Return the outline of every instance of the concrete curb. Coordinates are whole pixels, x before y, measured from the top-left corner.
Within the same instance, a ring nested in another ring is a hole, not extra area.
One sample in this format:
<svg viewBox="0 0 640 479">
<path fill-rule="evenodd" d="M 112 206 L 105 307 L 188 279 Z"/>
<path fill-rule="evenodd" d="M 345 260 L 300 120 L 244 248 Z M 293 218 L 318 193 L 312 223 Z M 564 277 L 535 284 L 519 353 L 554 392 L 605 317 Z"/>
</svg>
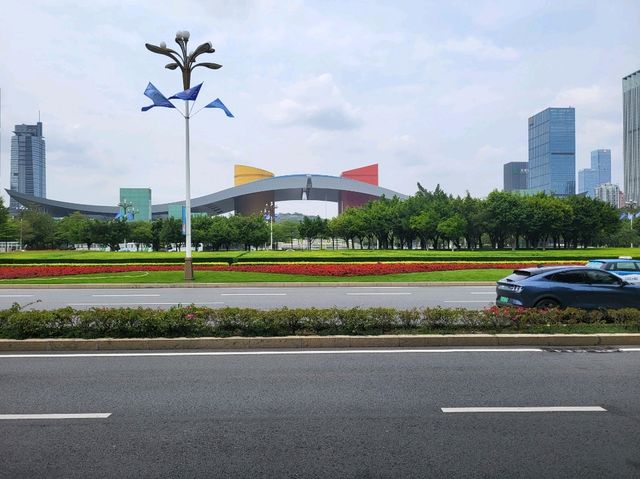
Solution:
<svg viewBox="0 0 640 479">
<path fill-rule="evenodd" d="M 40 339 L 12 340 L 0 339 L 0 351 L 103 351 L 126 350 L 236 350 L 338 348 L 400 348 L 447 347 L 541 346 L 640 346 L 640 334 L 613 334 L 480 334 L 458 335 L 404 335 L 382 336 L 297 336 L 275 337 L 234 337 L 222 338 L 214 337 L 192 338 L 142 338 L 120 339 Z"/>
<path fill-rule="evenodd" d="M 235 288 L 258 287 L 272 288 L 293 287 L 409 287 L 465 286 L 495 286 L 495 281 L 488 282 L 296 282 L 242 283 L 194 283 L 190 282 L 180 283 L 150 283 L 140 284 L 132 283 L 108 284 L 0 284 L 0 289 L 122 289 L 169 288 Z"/>
</svg>

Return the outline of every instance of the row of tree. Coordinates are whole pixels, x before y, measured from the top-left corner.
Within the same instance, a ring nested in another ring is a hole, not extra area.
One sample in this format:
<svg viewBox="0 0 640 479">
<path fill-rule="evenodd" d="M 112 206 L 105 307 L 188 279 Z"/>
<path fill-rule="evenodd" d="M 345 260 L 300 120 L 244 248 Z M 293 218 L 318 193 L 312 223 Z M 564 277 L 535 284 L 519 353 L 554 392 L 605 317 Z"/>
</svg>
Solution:
<svg viewBox="0 0 640 479">
<path fill-rule="evenodd" d="M 305 216 L 301 221 L 284 221 L 273 224 L 272 234 L 274 242 L 289 244 L 293 248 L 295 239 L 303 238 L 310 249 L 315 239 L 331 239 L 334 246 L 337 239 L 342 239 L 350 248 L 477 248 L 560 247 L 571 248 L 607 244 L 612 246 L 639 243 L 638 230 L 629 228 L 628 223 L 620 220 L 620 212 L 606 203 L 583 196 L 560 198 L 546 195 L 522 196 L 514 193 L 494 191 L 484 199 L 448 195 L 438 186 L 431 192 L 418 185 L 418 192 L 405 200 L 382 198 L 372 201 L 360 208 L 350 208 L 331 220 Z M 0 241 L 18 240 L 31 249 L 68 248 L 81 243 L 89 247 L 98 243 L 117 251 L 121 243 L 130 242 L 150 246 L 155 250 L 181 247 L 184 241 L 181 221 L 173 218 L 155 220 L 151 222 L 116 220 L 101 221 L 88 218 L 79 213 L 57 220 L 35 210 L 23 210 L 18 218 L 11 219 L 0 198 Z M 270 243 L 270 226 L 261 215 L 238 216 L 194 216 L 192 220 L 192 243 L 203 245 L 206 250 L 261 247 Z"/>
</svg>

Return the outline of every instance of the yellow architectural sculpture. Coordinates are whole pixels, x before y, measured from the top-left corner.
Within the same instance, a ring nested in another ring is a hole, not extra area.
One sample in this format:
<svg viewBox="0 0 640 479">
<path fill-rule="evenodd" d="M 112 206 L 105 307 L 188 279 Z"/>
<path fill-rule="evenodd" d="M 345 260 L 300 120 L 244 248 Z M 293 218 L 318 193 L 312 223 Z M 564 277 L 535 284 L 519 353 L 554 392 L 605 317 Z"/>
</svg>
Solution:
<svg viewBox="0 0 640 479">
<path fill-rule="evenodd" d="M 236 164 L 234 167 L 234 186 L 238 186 L 244 184 L 249 183 L 263 179 L 274 177 L 273 173 L 265 170 L 245 165 L 240 165 Z"/>
</svg>

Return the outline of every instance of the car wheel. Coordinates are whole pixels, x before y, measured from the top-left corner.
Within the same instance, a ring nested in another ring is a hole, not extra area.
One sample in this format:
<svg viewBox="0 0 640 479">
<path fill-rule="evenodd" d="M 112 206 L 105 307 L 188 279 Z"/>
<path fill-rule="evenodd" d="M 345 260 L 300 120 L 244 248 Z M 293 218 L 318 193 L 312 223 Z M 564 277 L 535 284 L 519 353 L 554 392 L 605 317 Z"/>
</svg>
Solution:
<svg viewBox="0 0 640 479">
<path fill-rule="evenodd" d="M 550 298 L 539 300 L 535 305 L 536 308 L 544 309 L 557 308 L 561 306 L 559 302 L 555 300 Z"/>
</svg>

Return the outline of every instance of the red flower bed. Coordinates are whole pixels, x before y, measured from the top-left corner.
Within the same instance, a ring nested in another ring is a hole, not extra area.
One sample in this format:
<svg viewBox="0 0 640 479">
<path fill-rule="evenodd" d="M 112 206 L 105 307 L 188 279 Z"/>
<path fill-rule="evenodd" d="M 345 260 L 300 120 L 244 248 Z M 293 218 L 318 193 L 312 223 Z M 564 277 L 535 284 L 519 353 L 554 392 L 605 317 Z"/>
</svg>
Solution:
<svg viewBox="0 0 640 479">
<path fill-rule="evenodd" d="M 533 266 L 538 263 L 435 263 L 428 263 L 334 263 L 248 264 L 239 264 L 231 266 L 223 265 L 195 265 L 196 271 L 236 271 L 266 273 L 345 277 L 352 276 L 398 274 L 405 273 L 481 269 L 515 269 Z M 127 272 L 160 271 L 179 271 L 183 270 L 183 265 L 165 265 L 132 264 L 128 265 L 63 265 L 37 266 L 6 266 L 0 267 L 0 279 L 11 279 L 76 275 Z"/>
</svg>

